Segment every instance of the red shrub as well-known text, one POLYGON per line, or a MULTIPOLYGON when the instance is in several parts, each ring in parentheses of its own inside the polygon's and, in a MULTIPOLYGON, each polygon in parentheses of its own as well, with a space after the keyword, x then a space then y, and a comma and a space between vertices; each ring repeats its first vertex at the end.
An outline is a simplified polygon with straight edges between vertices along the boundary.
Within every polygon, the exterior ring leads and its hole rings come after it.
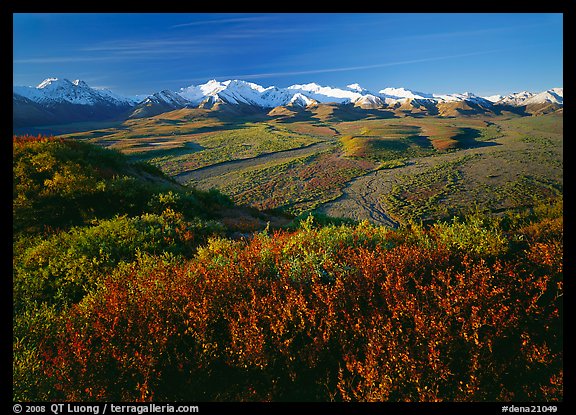
POLYGON ((398 244, 394 249, 365 242, 367 230, 356 229, 355 242, 330 251, 315 231, 290 233, 279 232, 271 237, 257 236, 245 244, 230 243, 183 265, 131 266, 120 275, 107 279, 103 288, 73 309, 61 337, 47 341, 45 351, 46 373, 58 377, 59 398, 78 400, 262 400, 459 401, 496 400, 542 401, 562 399, 561 270, 557 260, 560 247, 534 244, 515 260, 489 260, 440 248, 426 248, 413 244, 398 244))

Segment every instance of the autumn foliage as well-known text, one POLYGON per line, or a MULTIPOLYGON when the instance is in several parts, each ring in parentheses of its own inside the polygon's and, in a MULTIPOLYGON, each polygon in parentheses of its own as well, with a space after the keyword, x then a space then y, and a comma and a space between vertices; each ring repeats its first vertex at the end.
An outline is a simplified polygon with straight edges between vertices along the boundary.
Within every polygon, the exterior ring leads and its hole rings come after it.
POLYGON ((15 318, 29 345, 16 341, 19 359, 15 368, 18 395, 29 400, 114 401, 553 401, 563 400, 563 345, 562 330, 563 222, 558 203, 514 217, 498 220, 477 215, 424 227, 414 224, 396 231, 368 224, 316 226, 311 216, 295 230, 262 231, 240 241, 215 236, 184 251, 138 252, 117 261, 114 266, 92 268, 92 286, 63 309, 44 299, 15 318))
POLYGON ((557 241, 529 243, 512 261, 446 249, 443 245, 425 247, 403 241, 405 236, 364 225, 356 228, 338 227, 262 234, 249 241, 236 243, 217 239, 199 251, 197 257, 182 265, 167 265, 159 261, 133 264, 106 279, 102 287, 79 303, 63 321, 63 331, 43 342, 44 372, 55 381, 56 398, 70 400, 237 400, 436 401, 537 401, 562 399, 562 253, 557 241))

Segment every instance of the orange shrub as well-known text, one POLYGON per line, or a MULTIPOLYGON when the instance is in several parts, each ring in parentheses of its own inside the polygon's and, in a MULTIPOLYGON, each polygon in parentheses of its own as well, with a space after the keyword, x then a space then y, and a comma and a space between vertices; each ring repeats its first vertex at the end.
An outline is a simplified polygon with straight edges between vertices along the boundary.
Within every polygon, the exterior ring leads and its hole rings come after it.
POLYGON ((402 243, 398 233, 390 232, 390 242, 373 227, 362 225, 344 233, 343 228, 306 229, 269 235, 260 234, 245 243, 213 239, 194 259, 183 265, 167 265, 160 261, 144 264, 134 263, 107 279, 101 288, 72 309, 63 330, 43 343, 44 371, 57 382, 55 400, 92 400, 283 401, 342 401, 545 401, 562 399, 562 338, 561 269, 557 265, 558 252, 535 243, 512 259, 495 259, 444 248, 441 244, 402 243))

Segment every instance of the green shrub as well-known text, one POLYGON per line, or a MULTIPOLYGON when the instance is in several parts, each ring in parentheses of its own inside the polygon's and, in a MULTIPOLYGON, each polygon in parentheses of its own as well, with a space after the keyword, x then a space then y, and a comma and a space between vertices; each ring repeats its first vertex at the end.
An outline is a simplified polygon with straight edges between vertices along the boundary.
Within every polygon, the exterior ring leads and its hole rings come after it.
POLYGON ((214 189, 207 192, 182 188, 152 168, 142 168, 142 163, 132 164, 128 158, 117 152, 83 142, 56 140, 23 141, 15 137, 13 156, 13 228, 16 233, 30 233, 41 232, 47 229, 62 229, 89 224, 93 219, 109 219, 119 215, 137 216, 146 213, 161 214, 167 207, 182 213, 188 218, 200 217, 204 219, 215 219, 217 210, 232 207, 231 200, 214 189))
POLYGON ((451 249, 456 249, 465 252, 475 253, 484 256, 495 256, 504 255, 508 248, 508 240, 501 228, 496 221, 496 220, 480 213, 470 215, 463 220, 455 218, 449 223, 443 222, 432 225, 432 232, 437 243, 442 244, 451 249))
POLYGON ((13 378, 13 401, 44 400, 49 400, 53 395, 54 385, 51 379, 45 377, 42 368, 43 361, 41 351, 43 340, 56 335, 63 327, 58 311, 52 306, 43 303, 38 305, 29 304, 26 310, 22 311, 15 316, 13 324, 13 366, 12 370, 13 378))
POLYGON ((132 262, 139 252, 154 254, 169 253, 191 257, 199 245, 205 243, 209 236, 223 234, 224 228, 218 222, 197 220, 187 221, 181 215, 168 208, 161 215, 147 214, 132 218, 124 216, 95 222, 94 226, 74 228, 67 232, 61 232, 25 250, 20 257, 15 258, 15 275, 14 279, 15 307, 19 309, 32 301, 47 302, 62 305, 69 305, 77 302, 97 284, 99 278, 113 270, 121 262, 132 262))

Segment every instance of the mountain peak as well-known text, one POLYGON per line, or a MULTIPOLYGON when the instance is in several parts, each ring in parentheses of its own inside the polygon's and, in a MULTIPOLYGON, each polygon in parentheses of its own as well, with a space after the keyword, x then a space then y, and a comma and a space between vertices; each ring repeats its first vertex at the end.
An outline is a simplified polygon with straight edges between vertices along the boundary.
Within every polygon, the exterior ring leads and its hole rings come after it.
POLYGON ((306 107, 317 104, 316 100, 311 99, 304 95, 300 93, 295 93, 287 105, 289 106, 298 107, 306 107))
POLYGON ((355 83, 347 85, 347 88, 353 91, 363 93, 361 92, 367 91, 357 83, 355 83))
POLYGON ((304 84, 296 84, 288 87, 288 89, 298 89, 307 91, 312 92, 318 92, 323 87, 313 82, 310 83, 304 84))
POLYGON ((257 84, 250 82, 242 80, 236 79, 232 79, 221 82, 215 80, 211 80, 204 84, 206 86, 222 86, 228 88, 243 88, 247 87, 253 89, 264 90, 265 88, 257 84))
POLYGON ((78 79, 71 82, 70 80, 64 78, 60 79, 55 77, 47 78, 35 87, 14 87, 15 92, 35 102, 43 104, 65 103, 81 105, 101 105, 124 106, 133 105, 134 101, 130 99, 116 94, 107 90, 99 90, 91 87, 83 81, 78 79))
POLYGON ((58 85, 67 84, 71 84, 70 80, 65 79, 53 78, 46 78, 46 79, 39 84, 38 84, 36 88, 38 89, 42 89, 58 85))
POLYGON ((504 96, 499 94, 494 94, 496 95, 485 96, 481 97, 491 102, 495 103, 501 100, 504 96))
POLYGON ((543 104, 547 103, 558 104, 563 104, 563 90, 558 88, 556 91, 552 89, 544 91, 532 96, 527 99, 522 103, 523 105, 534 104, 543 104))
POLYGON ((396 99, 415 98, 420 99, 429 98, 433 98, 432 94, 424 93, 408 89, 401 87, 388 87, 379 91, 379 93, 387 97, 396 99))
POLYGON ((82 80, 78 79, 71 81, 65 78, 59 79, 61 78, 52 77, 51 78, 47 78, 38 85, 37 85, 36 89, 43 90, 53 89, 58 88, 71 88, 75 87, 86 88, 90 88, 86 82, 82 80))
POLYGON ((562 97, 563 97, 563 87, 556 87, 549 90, 551 91, 562 97))
POLYGON ((307 84, 298 84, 290 86, 286 89, 290 91, 296 91, 302 93, 318 102, 326 103, 327 102, 348 103, 359 98, 362 94, 358 92, 350 90, 335 88, 328 86, 322 86, 315 83, 309 83, 307 84))

